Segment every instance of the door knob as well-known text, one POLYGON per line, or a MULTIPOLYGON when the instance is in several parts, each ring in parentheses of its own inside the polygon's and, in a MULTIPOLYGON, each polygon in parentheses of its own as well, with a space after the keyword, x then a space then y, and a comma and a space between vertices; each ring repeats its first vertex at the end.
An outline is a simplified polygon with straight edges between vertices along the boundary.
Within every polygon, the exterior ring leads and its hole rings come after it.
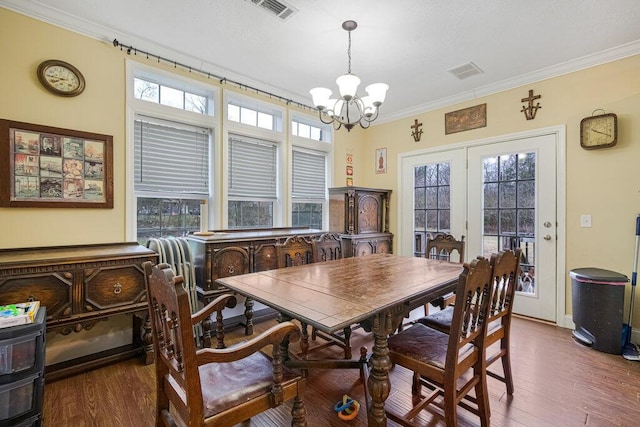
POLYGON ((549 235, 545 235, 547 236, 544 236, 544 240, 547 240, 548 241, 552 239, 553 238, 549 235))
POLYGON ((550 228, 552 225, 552 223, 548 221, 543 224, 545 226, 543 227, 550 228))

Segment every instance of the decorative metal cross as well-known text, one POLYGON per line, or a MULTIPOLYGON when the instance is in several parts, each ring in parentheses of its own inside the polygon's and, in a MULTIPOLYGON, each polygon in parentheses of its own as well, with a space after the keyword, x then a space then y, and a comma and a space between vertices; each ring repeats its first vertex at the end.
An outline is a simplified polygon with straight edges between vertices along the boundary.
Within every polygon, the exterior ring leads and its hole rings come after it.
POLYGON ((418 119, 414 119, 414 124, 409 127, 413 129, 411 134, 413 137, 415 142, 419 142, 421 138, 421 136, 423 132, 420 128, 422 125, 422 123, 418 123, 418 119))
POLYGON ((521 99, 521 102, 528 102, 528 107, 523 106, 520 112, 524 112, 526 119, 530 120, 534 119, 538 109, 542 108, 541 107, 538 101, 534 107, 533 101, 541 98, 541 95, 533 96, 533 90, 529 90, 529 97, 521 99))

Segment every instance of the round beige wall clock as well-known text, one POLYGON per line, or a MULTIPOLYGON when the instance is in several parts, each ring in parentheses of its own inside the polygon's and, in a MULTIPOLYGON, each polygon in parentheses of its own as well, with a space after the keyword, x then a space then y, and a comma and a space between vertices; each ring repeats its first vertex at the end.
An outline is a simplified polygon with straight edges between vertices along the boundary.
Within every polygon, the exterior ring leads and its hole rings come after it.
POLYGON ((66 62, 58 60, 46 60, 39 65, 37 71, 37 76, 42 85, 51 92, 57 95, 70 97, 79 95, 85 88, 85 80, 82 74, 77 68, 66 62))

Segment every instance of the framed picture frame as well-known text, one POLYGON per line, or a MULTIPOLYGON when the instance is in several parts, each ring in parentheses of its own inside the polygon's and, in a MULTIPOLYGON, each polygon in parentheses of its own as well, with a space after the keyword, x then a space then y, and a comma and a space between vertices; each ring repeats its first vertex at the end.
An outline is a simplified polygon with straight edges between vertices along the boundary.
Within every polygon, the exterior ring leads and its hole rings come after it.
POLYGON ((113 208, 113 136, 0 119, 0 207, 77 208, 113 208))
POLYGON ((376 174, 387 173, 387 148, 380 148, 376 149, 375 156, 375 162, 376 174))
POLYGON ((486 103, 447 113, 445 113, 445 135, 479 128, 487 126, 487 116, 486 103))

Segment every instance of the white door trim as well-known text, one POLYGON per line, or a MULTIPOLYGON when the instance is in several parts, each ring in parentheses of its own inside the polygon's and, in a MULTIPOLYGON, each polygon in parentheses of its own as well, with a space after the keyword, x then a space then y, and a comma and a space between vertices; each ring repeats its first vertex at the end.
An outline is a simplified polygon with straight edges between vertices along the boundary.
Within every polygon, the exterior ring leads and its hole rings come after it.
POLYGON ((414 157, 446 151, 525 138, 554 134, 556 141, 556 206, 557 230, 556 279, 556 324, 563 327, 570 328, 574 326, 570 315, 567 315, 566 304, 566 169, 566 125, 559 125, 550 127, 542 128, 459 143, 402 153, 398 155, 398 215, 398 230, 394 246, 398 249, 398 254, 409 256, 413 255, 413 225, 411 221, 403 221, 403 206, 413 206, 413 188, 405 188, 401 185, 403 167, 410 165, 414 157))

